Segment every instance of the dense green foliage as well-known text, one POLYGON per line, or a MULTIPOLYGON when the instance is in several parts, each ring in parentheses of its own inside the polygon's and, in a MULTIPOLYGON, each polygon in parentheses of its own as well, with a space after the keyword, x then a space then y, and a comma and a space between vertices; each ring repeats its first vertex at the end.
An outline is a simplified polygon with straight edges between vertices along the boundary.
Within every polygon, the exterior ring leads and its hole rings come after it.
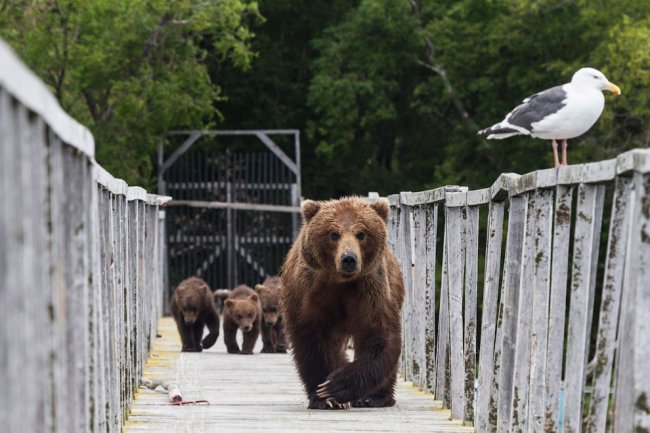
POLYGON ((150 185, 157 140, 170 128, 205 127, 216 124, 222 116, 217 107, 222 95, 218 83, 210 78, 206 62, 230 64, 237 69, 249 68, 254 54, 248 45, 252 36, 248 22, 259 18, 256 3, 245 0, 221 0, 217 2, 200 2, 189 0, 36 0, 27 2, 3 2, 0 11, 0 35, 12 45, 26 62, 53 90, 64 109, 90 128, 95 136, 97 158, 108 170, 134 184, 150 185))
POLYGON ((551 166, 551 146, 545 141, 522 137, 498 141, 477 137, 477 130, 498 121, 526 95, 569 80, 582 65, 598 68, 623 89, 622 97, 607 96, 605 112, 596 126, 584 136, 570 142, 569 161, 574 163, 606 158, 633 147, 648 147, 650 140, 650 3, 646 0, 332 0, 260 0, 258 4, 242 0, 203 2, 188 0, 126 1, 37 0, 24 5, 6 1, 0 12, 0 32, 55 91, 65 107, 95 132, 98 144, 98 159, 113 172, 135 182, 151 176, 155 142, 167 129, 191 127, 266 128, 296 128, 302 130, 304 195, 317 198, 376 190, 383 194, 453 183, 484 188, 501 172, 524 172, 551 166))

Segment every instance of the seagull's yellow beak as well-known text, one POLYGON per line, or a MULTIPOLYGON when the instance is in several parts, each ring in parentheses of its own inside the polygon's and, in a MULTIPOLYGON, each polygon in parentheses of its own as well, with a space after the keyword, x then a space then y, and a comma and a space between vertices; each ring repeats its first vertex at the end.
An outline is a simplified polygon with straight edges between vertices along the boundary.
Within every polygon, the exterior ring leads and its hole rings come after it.
POLYGON ((621 89, 616 85, 610 82, 610 83, 607 84, 605 88, 613 93, 617 95, 621 95, 621 89))

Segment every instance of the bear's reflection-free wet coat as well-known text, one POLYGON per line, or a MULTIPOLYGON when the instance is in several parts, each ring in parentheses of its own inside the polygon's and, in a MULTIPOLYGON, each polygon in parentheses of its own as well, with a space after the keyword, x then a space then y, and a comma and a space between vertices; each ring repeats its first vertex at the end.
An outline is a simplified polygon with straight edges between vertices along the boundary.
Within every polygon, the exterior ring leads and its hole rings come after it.
POLYGON ((348 406, 369 407, 391 406, 395 403, 394 394, 398 361, 401 349, 401 327, 400 316, 404 295, 403 279, 397 261, 388 247, 386 222, 389 210, 388 202, 382 199, 368 204, 365 199, 354 197, 323 202, 305 201, 302 207, 304 224, 283 265, 281 297, 287 335, 293 348, 293 356, 309 399, 309 409, 343 408, 348 406), (347 358, 346 347, 350 336, 354 340, 355 356, 353 362, 347 358), (355 256, 354 264, 342 258, 355 256))

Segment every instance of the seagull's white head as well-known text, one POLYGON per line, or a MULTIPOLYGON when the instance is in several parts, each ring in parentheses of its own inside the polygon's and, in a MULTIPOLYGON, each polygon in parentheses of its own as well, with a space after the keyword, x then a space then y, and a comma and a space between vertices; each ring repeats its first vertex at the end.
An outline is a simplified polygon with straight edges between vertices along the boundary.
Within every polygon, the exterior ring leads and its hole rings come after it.
POLYGON ((593 88, 600 90, 608 90, 615 94, 620 95, 621 91, 618 86, 608 81, 604 74, 596 69, 587 67, 588 68, 582 68, 575 72, 572 78, 571 83, 576 85, 593 88))

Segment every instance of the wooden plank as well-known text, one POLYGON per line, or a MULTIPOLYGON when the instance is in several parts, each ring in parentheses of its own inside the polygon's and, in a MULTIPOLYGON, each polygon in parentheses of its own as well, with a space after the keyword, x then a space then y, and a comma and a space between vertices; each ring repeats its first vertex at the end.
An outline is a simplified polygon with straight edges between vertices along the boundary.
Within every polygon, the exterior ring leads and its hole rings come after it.
POLYGON ((565 327, 566 293, 568 281, 568 270, 573 188, 569 186, 557 186, 555 192, 554 227, 552 253, 550 309, 549 307, 548 341, 546 364, 545 405, 545 432, 550 433, 558 431, 560 392, 562 381, 562 371, 565 327))
POLYGON ((638 172, 634 174, 634 181, 636 192, 635 212, 633 230, 637 233, 633 233, 634 250, 636 257, 630 276, 630 289, 634 291, 634 309, 635 323, 633 331, 634 339, 634 386, 632 392, 635 405, 634 418, 632 430, 636 432, 650 431, 650 378, 647 373, 648 360, 650 356, 650 287, 648 283, 650 279, 650 173, 650 157, 646 152, 644 173, 638 172))
POLYGON ((467 206, 465 210, 467 217, 465 225, 465 272, 464 315, 464 342, 463 346, 465 371, 465 413, 462 420, 474 424, 474 396, 476 376, 476 345, 477 309, 478 261, 479 226, 479 206, 467 206))
POLYGON ((570 296, 570 306, 565 371, 572 373, 565 376, 564 433, 574 433, 580 431, 582 422, 582 411, 583 393, 590 327, 595 284, 595 266, 598 253, 598 245, 603 203, 604 185, 591 185, 581 184, 578 189, 577 215, 574 239, 572 276, 570 296))
POLYGON ((402 205, 400 215, 401 243, 402 241, 401 256, 401 264, 405 290, 405 300, 403 310, 403 351, 404 349, 402 370, 406 379, 412 382, 413 378, 413 333, 412 324, 414 320, 413 313, 414 304, 413 285, 413 271, 412 240, 413 213, 412 206, 402 205))
POLYGON ((124 433, 198 431, 209 433, 228 431, 263 432, 380 432, 405 431, 438 433, 447 432, 472 432, 472 428, 463 426, 459 420, 449 420, 450 412, 430 396, 420 392, 409 382, 399 378, 396 389, 396 406, 390 408, 370 409, 353 409, 346 411, 323 411, 306 409, 307 399, 289 354, 260 354, 260 340, 253 356, 246 356, 227 354, 221 336, 215 345, 202 353, 180 353, 180 343, 172 318, 163 318, 160 323, 159 334, 163 336, 155 341, 153 354, 144 372, 146 378, 156 381, 176 381, 183 392, 184 400, 208 399, 210 406, 169 406, 167 393, 163 390, 155 391, 143 388, 136 394, 128 420, 123 428, 124 433), (238 374, 222 374, 225 370, 238 374))
POLYGON ((649 206, 650 189, 647 174, 635 172, 633 176, 633 188, 630 211, 632 220, 627 241, 627 261, 625 267, 619 325, 616 364, 616 387, 615 394, 613 432, 639 432, 650 431, 650 413, 648 401, 650 394, 650 382, 647 377, 647 358, 643 360, 642 356, 648 356, 648 346, 642 346, 650 344, 650 333, 648 329, 648 313, 650 306, 650 294, 648 288, 648 265, 650 261, 650 251, 648 247, 650 237, 649 206))
POLYGON ((435 358, 436 342, 436 289, 435 285, 436 281, 436 269, 438 214, 438 204, 424 205, 425 213, 425 245, 426 249, 425 270, 425 321, 424 325, 425 345, 425 361, 426 369, 424 390, 428 392, 434 392, 435 388, 436 356, 435 358))
POLYGON ((414 296, 414 309, 413 346, 414 351, 413 364, 413 382, 423 389, 426 384, 426 371, 425 348, 426 344, 425 327, 426 300, 425 295, 427 281, 426 280, 426 264, 427 260, 426 241, 427 232, 426 215, 426 208, 423 206, 414 207, 414 258, 413 278, 414 296))
MULTIPOLYGON (((11 166, 14 162, 10 155, 15 149, 7 143, 9 135, 9 130, 12 126, 8 112, 10 100, 5 91, 0 86, 0 194, 4 197, 8 196, 11 182, 10 171, 5 165, 11 166)), ((10 234, 10 206, 0 206, 0 245, 8 245, 10 234)), ((8 281, 10 277, 8 271, 10 258, 8 254, 0 253, 0 288, 9 287, 8 281)), ((9 368, 10 361, 8 356, 0 356, 0 383, 9 384, 9 368)), ((0 317, 9 318, 9 290, 0 290, 0 317)), ((1 327, 0 332, 0 347, 9 348, 9 335, 6 331, 7 327, 1 327)), ((0 414, 0 425, 10 427, 9 411, 3 410, 0 414)), ((0 393, 0 407, 8 408, 10 399, 9 393, 0 393)))
POLYGON ((508 432, 510 428, 513 386, 514 358, 514 349, 517 333, 517 319, 519 299, 519 290, 521 274, 522 253, 527 201, 526 196, 512 196, 510 200, 510 206, 508 214, 508 226, 501 297, 499 317, 497 324, 497 337, 495 345, 495 371, 492 388, 493 400, 498 403, 497 418, 497 433, 508 432))
POLYGON ((435 397, 443 402, 444 407, 449 408, 451 403, 450 396, 450 349, 449 345, 450 337, 449 309, 448 270, 448 265, 447 260, 448 250, 447 235, 448 237, 447 218, 445 214, 443 238, 440 305, 438 327, 437 349, 436 362, 436 388, 435 397))
POLYGON ((477 397, 476 420, 475 424, 478 431, 485 432, 492 432, 496 430, 496 416, 497 410, 496 403, 491 397, 490 390, 494 375, 494 357, 497 311, 497 301, 500 279, 502 242, 503 236, 504 202, 491 201, 489 207, 484 278, 483 301, 479 361, 478 390, 477 397))
POLYGON ((601 433, 605 432, 608 408, 614 351, 616 347, 616 335, 619 313, 620 298, 623 287, 624 268, 627 259, 625 246, 628 236, 633 185, 632 179, 628 177, 617 177, 610 222, 604 281, 602 292, 598 331, 596 345, 594 379, 593 387, 586 425, 585 432, 596 433, 601 433))
POLYGON ((464 227, 463 208, 457 207, 446 207, 447 248, 448 252, 447 258, 449 305, 450 352, 451 374, 451 410, 453 418, 463 419, 465 414, 465 366, 463 354, 463 312, 462 308, 463 298, 463 270, 465 261, 462 245, 464 241, 464 227))
POLYGON ((546 189, 536 191, 536 218, 534 238, 534 276, 531 282, 534 286, 530 346, 530 381, 528 403, 527 428, 528 432, 543 432, 545 425, 545 393, 546 365, 548 330, 550 286, 550 263, 552 250, 553 190, 546 189))
POLYGON ((526 194, 527 200, 523 246, 521 274, 518 297, 517 328, 514 350, 515 354, 513 376, 513 390, 511 398, 511 432, 525 432, 528 412, 528 399, 530 379, 531 330, 533 311, 533 298, 535 291, 534 283, 535 275, 535 262, 536 256, 535 241, 538 219, 538 214, 537 194, 533 191, 526 194))

